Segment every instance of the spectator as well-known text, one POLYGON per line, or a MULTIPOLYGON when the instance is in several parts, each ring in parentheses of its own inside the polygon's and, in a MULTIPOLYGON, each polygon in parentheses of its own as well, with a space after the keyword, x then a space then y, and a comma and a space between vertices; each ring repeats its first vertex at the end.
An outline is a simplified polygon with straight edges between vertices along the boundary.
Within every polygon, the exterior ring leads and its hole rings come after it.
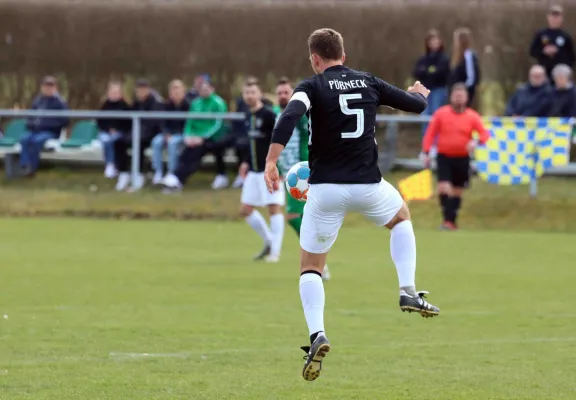
MULTIPOLYGON (((222 149, 218 140, 224 131, 222 119, 190 119, 186 121, 184 129, 184 149, 180 155, 175 173, 166 175, 162 181, 162 185, 166 188, 165 192, 177 191, 180 190, 187 180, 199 167, 203 156, 209 152, 221 155, 222 149)), ((223 99, 215 93, 213 88, 209 83, 204 83, 199 90, 200 97, 193 101, 190 106, 190 112, 195 113, 221 113, 227 111, 227 106, 223 99)), ((227 186, 228 179, 225 174, 225 167, 223 159, 216 157, 217 171, 218 174, 212 186, 215 187, 218 182, 224 180, 227 186)))
POLYGON ((472 104, 480 78, 480 72, 478 59, 473 49, 473 40, 471 32, 468 28, 460 28, 454 31, 454 39, 451 63, 452 68, 448 82, 450 87, 457 83, 464 83, 468 92, 468 106, 472 104))
POLYGON ((544 68, 539 65, 535 65, 530 69, 528 82, 520 87, 509 100, 505 112, 505 116, 540 117, 546 117, 549 115, 553 96, 553 88, 549 85, 544 68))
POLYGON ((555 88, 550 115, 548 116, 555 117, 576 117, 576 91, 572 79, 572 70, 568 65, 562 64, 558 64, 553 68, 552 73, 555 83, 555 88))
MULTIPOLYGON (((168 155, 168 174, 173 174, 176 169, 179 155, 182 145, 185 120, 179 119, 168 119, 163 122, 162 132, 155 136, 152 142, 152 146, 153 154, 152 158, 153 168, 155 172, 153 179, 153 184, 160 184, 164 176, 163 171, 163 149, 166 144, 168 155)), ((182 112, 189 112, 190 104, 186 98, 186 88, 183 82, 179 80, 173 80, 169 85, 169 99, 165 106, 165 111, 182 112)))
POLYGON ((443 219, 442 229, 449 230, 457 230, 457 218, 462 202, 462 195, 469 182, 470 162, 470 155, 476 146, 476 142, 473 138, 473 132, 478 133, 480 142, 485 144, 489 137, 489 133, 483 126, 481 119, 478 113, 467 107, 468 101, 468 87, 461 83, 452 87, 450 97, 450 105, 443 106, 434 114, 423 139, 424 164, 427 169, 430 165, 430 159, 428 155, 433 143, 437 141, 438 154, 436 159, 437 163, 437 173, 439 198, 443 219))
POLYGON ((569 33, 561 29, 563 22, 563 8, 558 5, 553 5, 549 10, 547 15, 548 27, 541 30, 536 33, 532 41, 530 48, 530 56, 536 59, 537 62, 544 67, 549 78, 552 79, 552 71, 555 66, 559 64, 565 64, 573 68, 575 60, 573 41, 569 33))
MULTIPOLYGON (((434 29, 428 32, 425 38, 425 53, 417 62, 413 73, 414 77, 431 91, 428 97, 428 106, 422 115, 432 115, 435 111, 446 103, 447 99, 447 85, 450 72, 450 62, 444 51, 444 46, 438 31, 434 29)), ((427 123, 423 127, 423 133, 426 131, 427 123)))
MULTIPOLYGON (((111 179, 116 177, 117 171, 115 164, 114 149, 114 142, 123 136, 129 136, 131 132, 131 120, 122 118, 113 119, 107 118, 102 118, 97 120, 99 134, 99 138, 103 147, 103 153, 105 164, 105 176, 111 179)), ((102 105, 100 110, 107 111, 130 111, 130 107, 123 97, 122 88, 122 83, 113 81, 108 84, 107 95, 106 99, 102 105)))
POLYGON ((201 74, 196 76, 194 80, 193 87, 187 92, 186 96, 186 100, 190 103, 199 97, 199 91, 202 85, 205 83, 211 84, 210 78, 210 74, 201 74))
MULTIPOLYGON (((62 129, 69 124, 69 119, 66 117, 31 117, 27 119, 26 127, 27 131, 20 141, 21 146, 20 165, 25 172, 26 176, 33 177, 39 166, 40 154, 44 144, 50 139, 55 139, 59 137, 62 129)), ((57 81, 55 77, 51 76, 47 76, 42 79, 40 89, 40 93, 32 102, 31 109, 36 110, 68 110, 68 105, 60 96, 57 89, 57 81)))
MULTIPOLYGON (((247 159, 249 151, 248 127, 244 120, 236 120, 232 122, 232 134, 235 138, 235 148, 238 161, 238 169, 243 159, 247 159)), ((237 96, 235 111, 241 113, 248 114, 250 109, 244 100, 242 96, 237 96)), ((247 76, 244 81, 244 85, 260 84, 257 78, 253 76, 247 76)), ((243 184, 244 179, 238 174, 232 185, 233 188, 240 188, 243 184)), ((268 107, 273 107, 273 103, 264 97, 262 99, 263 104, 268 107)))
MULTIPOLYGON (((136 191, 142 188, 145 182, 144 176, 142 173, 142 166, 144 159, 144 151, 150 145, 152 138, 160 132, 159 121, 154 119, 142 119, 140 129, 140 164, 138 167, 140 172, 135 182, 131 182, 130 167, 130 158, 127 151, 132 147, 132 138, 130 133, 122 136, 114 142, 114 147, 115 165, 119 172, 116 190, 123 191, 130 187, 130 191, 136 191)), ((132 109, 135 111, 159 111, 163 109, 161 100, 153 91, 148 81, 144 79, 139 79, 136 83, 136 87, 135 100, 132 109)))

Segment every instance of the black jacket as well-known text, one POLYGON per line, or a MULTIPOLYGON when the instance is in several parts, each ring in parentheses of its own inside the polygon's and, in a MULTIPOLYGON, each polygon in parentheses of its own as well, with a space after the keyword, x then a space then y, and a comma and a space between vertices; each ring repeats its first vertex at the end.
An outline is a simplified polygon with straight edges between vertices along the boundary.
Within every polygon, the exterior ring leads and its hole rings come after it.
POLYGON ((416 63, 413 74, 416 80, 418 80, 429 89, 433 89, 447 87, 448 79, 450 72, 449 60, 444 52, 429 52, 420 58, 416 63))
POLYGON ((532 41, 530 48, 530 56, 536 59, 539 64, 545 68, 549 76, 551 76, 551 72, 554 67, 559 64, 566 64, 569 66, 573 67, 575 60, 574 48, 573 41, 569 33, 566 32, 561 29, 555 29, 545 28, 536 33, 532 41), (558 48, 558 52, 552 57, 547 56, 543 52, 544 47, 549 44, 553 44, 558 48))
POLYGON ((528 83, 519 88, 510 99, 506 107, 505 116, 512 116, 537 117, 547 117, 550 113, 553 97, 553 88, 547 83, 541 86, 536 87, 532 86, 528 83))
MULTIPOLYGON (((181 134, 183 133, 186 120, 182 119, 168 119, 163 121, 162 133, 169 134, 181 134)), ((164 106, 165 111, 180 112, 188 112, 190 108, 190 102, 185 98, 178 106, 173 102, 169 100, 164 106)))
MULTIPOLYGON (((132 108, 135 111, 161 111, 164 109, 163 104, 161 99, 156 96, 152 92, 145 100, 141 102, 136 99, 132 108)), ((145 119, 145 118, 141 120, 141 140, 149 140, 157 134, 161 132, 162 120, 152 119, 145 119)))
MULTIPOLYGON (((113 119, 101 118, 97 120, 98 130, 110 133, 111 129, 125 134, 127 133, 131 133, 132 119, 113 119)), ((107 99, 102 105, 101 108, 102 111, 130 111, 131 107, 123 100, 115 101, 111 101, 107 99)))
POLYGON ((576 117, 576 89, 573 85, 572 87, 565 89, 560 89, 556 88, 553 95, 552 104, 550 114, 551 117, 576 117))
MULTIPOLYGON (((27 130, 33 133, 48 131, 58 135, 63 128, 68 125, 69 121, 68 117, 28 117, 26 123, 27 130)), ((57 94, 54 96, 44 96, 40 94, 33 101, 31 107, 32 110, 68 110, 68 104, 57 94)))
POLYGON ((471 50, 467 50, 462 61, 452 69, 448 81, 449 87, 457 83, 464 83, 470 89, 474 89, 479 84, 481 76, 478 59, 475 53, 471 50))

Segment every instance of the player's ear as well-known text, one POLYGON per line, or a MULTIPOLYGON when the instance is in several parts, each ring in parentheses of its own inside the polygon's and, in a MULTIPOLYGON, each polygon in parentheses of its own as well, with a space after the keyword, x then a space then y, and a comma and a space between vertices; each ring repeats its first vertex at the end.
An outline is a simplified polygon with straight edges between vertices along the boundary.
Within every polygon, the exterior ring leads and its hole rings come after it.
POLYGON ((344 52, 341 59, 342 63, 345 63, 346 58, 346 54, 344 52))

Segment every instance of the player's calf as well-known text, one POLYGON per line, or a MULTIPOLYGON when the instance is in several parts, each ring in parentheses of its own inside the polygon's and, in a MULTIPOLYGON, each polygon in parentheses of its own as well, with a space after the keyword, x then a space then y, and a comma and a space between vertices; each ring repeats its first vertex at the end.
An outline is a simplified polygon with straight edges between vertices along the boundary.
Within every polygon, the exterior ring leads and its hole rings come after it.
POLYGON ((270 255, 272 240, 272 233, 266 222, 264 218, 259 211, 255 210, 251 205, 241 204, 240 210, 240 214, 245 220, 259 236, 263 239, 264 243, 263 249, 253 258, 256 260, 261 260, 270 255))

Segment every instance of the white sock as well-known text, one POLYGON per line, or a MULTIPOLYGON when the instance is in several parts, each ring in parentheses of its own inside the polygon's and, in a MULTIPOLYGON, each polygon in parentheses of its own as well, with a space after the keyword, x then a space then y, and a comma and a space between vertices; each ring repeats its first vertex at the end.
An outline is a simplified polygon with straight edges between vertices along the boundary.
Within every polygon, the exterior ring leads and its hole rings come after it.
POLYGON ((324 312, 325 298, 323 282, 320 275, 313 273, 306 273, 302 275, 301 274, 299 286, 301 299, 310 335, 324 330, 324 312))
POLYGON ((280 255, 282 246, 285 226, 284 216, 281 212, 270 216, 270 226, 272 234, 271 255, 278 256, 280 255))
POLYGON ((271 245, 272 241, 272 234, 265 220, 261 214, 257 210, 253 210, 251 214, 244 219, 256 232, 264 241, 266 245, 271 245))
POLYGON ((410 287, 415 287, 416 255, 416 241, 411 221, 406 220, 396 224, 391 230, 390 247, 392 259, 396 267, 400 288, 410 287))

